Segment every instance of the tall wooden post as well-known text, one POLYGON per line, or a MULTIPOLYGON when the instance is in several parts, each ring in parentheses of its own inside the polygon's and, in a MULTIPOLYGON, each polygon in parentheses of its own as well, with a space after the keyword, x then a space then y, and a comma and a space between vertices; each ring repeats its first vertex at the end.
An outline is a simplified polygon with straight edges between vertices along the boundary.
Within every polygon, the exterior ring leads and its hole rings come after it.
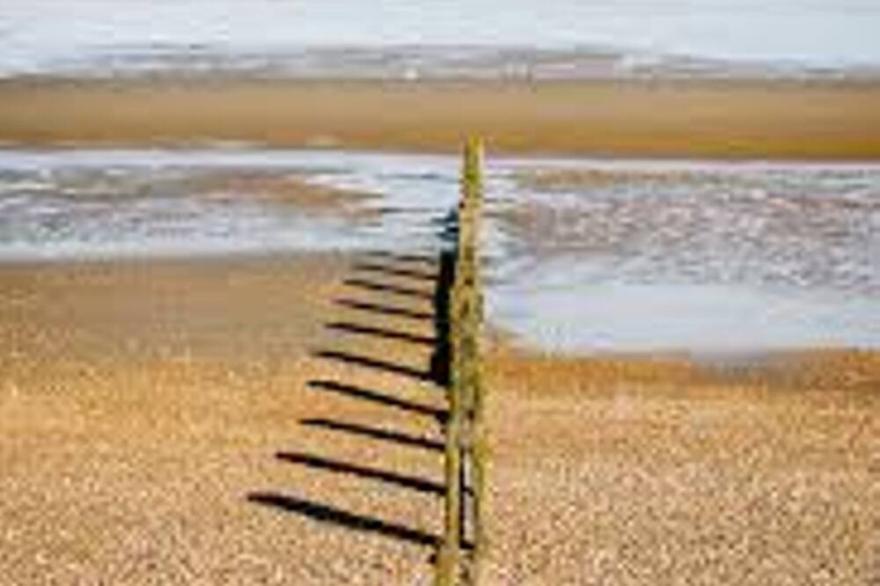
POLYGON ((467 576, 469 582, 475 585, 486 549, 485 528, 483 521, 485 514, 485 462, 477 455, 486 453, 481 447, 485 441, 482 427, 482 386, 479 342, 481 334, 482 312, 478 257, 479 215, 481 208, 481 192, 482 142, 472 138, 465 146, 462 174, 461 197, 459 205, 454 277, 448 306, 450 362, 449 375, 449 414, 446 425, 445 462, 446 495, 444 536, 437 562, 436 586, 455 586, 463 574, 461 548, 470 516, 475 540, 474 564, 467 576), (473 495, 470 508, 467 496, 469 479, 473 495))
POLYGON ((466 394, 469 423, 468 441, 472 497, 472 516, 474 545, 471 584, 477 584, 484 565, 488 546, 486 521, 487 515, 487 485, 488 443, 485 425, 485 391, 483 383, 483 368, 481 347, 483 315, 482 281, 481 276, 478 241, 482 214, 483 193, 482 186, 483 148, 480 141, 471 141, 469 151, 468 191, 472 209, 470 224, 471 237, 468 258, 470 285, 467 350, 469 357, 467 372, 468 389, 466 394))

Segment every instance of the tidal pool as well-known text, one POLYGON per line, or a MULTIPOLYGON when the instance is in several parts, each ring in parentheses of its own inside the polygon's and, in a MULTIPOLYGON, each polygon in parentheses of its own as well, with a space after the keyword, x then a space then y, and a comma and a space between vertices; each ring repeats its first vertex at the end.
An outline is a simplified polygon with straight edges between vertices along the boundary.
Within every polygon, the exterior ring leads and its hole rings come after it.
MULTIPOLYGON (((880 347, 880 165, 857 164, 489 158, 486 171, 487 218, 484 237, 489 317, 494 325, 515 335, 520 343, 558 352, 684 352, 698 354, 756 352, 805 348, 880 347)), ((85 259, 391 249, 435 253, 445 245, 439 234, 458 197, 458 158, 452 156, 317 150, 268 150, 230 144, 222 148, 179 150, 0 150, 0 262, 72 262, 85 259)))

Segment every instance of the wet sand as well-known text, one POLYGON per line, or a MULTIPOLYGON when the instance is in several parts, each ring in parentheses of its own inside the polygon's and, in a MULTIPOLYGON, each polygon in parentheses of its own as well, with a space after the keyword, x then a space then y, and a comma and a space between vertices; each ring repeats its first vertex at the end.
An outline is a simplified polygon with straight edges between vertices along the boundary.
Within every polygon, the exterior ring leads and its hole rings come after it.
MULTIPOLYGON (((318 255, 232 260, 68 264, 0 268, 0 491, 0 574, 13 584, 71 583, 180 584, 430 584, 432 544, 442 522, 441 392, 430 379, 432 261, 404 260, 318 255), (409 296, 362 287, 364 281, 413 290, 409 296)), ((546 357, 512 349, 496 339, 490 354, 493 471, 492 557, 487 584, 676 584, 695 583, 867 585, 878 579, 876 466, 880 369, 877 354, 848 352, 807 356, 816 376, 785 363, 774 375, 766 369, 709 373, 687 362, 546 357)))
POLYGON ((0 82, 0 141, 40 146, 68 143, 93 145, 194 143, 218 141, 242 141, 278 146, 329 146, 351 148, 445 151, 457 150, 465 134, 484 134, 495 153, 572 153, 598 155, 865 160, 880 158, 880 84, 871 82, 721 81, 462 82, 343 81, 271 81, 224 79, 181 80, 158 79, 133 81, 12 80, 0 82))

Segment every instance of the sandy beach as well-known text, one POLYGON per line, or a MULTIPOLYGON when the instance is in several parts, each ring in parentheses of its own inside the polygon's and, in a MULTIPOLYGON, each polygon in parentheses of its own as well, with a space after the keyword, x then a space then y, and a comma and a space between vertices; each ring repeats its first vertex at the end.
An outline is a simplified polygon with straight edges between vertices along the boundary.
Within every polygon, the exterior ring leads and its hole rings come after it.
POLYGON ((880 586, 880 35, 880 2, 869 0, 607 0, 459 0, 431 1, 277 0, 4 0, 0 10, 0 586, 880 586))
POLYGON ((395 81, 266 81, 211 77, 199 79, 81 80, 8 80, 0 82, 0 142, 36 146, 62 145, 195 144, 229 141, 270 145, 454 152, 466 134, 485 135, 494 153, 565 153, 630 156, 863 160, 880 158, 880 85, 870 81, 718 80, 635 80, 539 82, 395 81))
MULTIPOLYGON (((17 261, 0 265, 0 575, 11 584, 432 584, 432 559, 443 527, 443 389, 434 382, 435 318, 436 238, 456 191, 456 160, 395 155, 278 152, 273 147, 299 146, 442 152, 456 150, 464 133, 483 132, 495 154, 573 153, 635 156, 860 160, 880 157, 880 85, 771 82, 572 82, 543 84, 243 81, 0 82, 0 140, 42 151, 10 150, 3 176, 9 207, 33 253, 55 246, 56 262, 17 261), (221 141, 259 143, 265 150, 182 152, 173 148, 221 141), (89 147, 172 146, 163 151, 55 151, 72 143, 89 147), (118 260, 83 261, 73 251, 89 250, 118 260), (252 252, 283 240, 291 247, 282 253, 252 252), (365 244, 382 241, 398 247, 381 255, 365 244), (201 258, 184 252, 202 236, 201 258)), ((865 586, 880 580, 877 473, 880 353, 838 345, 704 363, 681 355, 550 353, 492 324, 487 364, 492 455, 489 584, 815 584, 865 586)), ((591 273, 573 274, 599 257, 633 282, 661 283, 684 273, 696 282, 744 285, 758 291, 783 286, 804 298, 789 307, 805 324, 787 339, 854 332, 870 340, 871 293, 877 285, 871 257, 874 178, 868 167, 743 169, 715 165, 629 168, 605 160, 581 166, 530 159, 493 168, 488 179, 500 189, 490 221, 510 245, 492 262, 520 287, 490 289, 520 319, 527 300, 571 326, 579 290, 603 295, 591 273), (528 295, 557 288, 555 262, 567 262, 569 296, 561 301, 528 295), (836 294, 832 313, 804 316, 836 294)), ((766 341, 791 321, 771 297, 755 297, 771 320, 741 341, 766 341)), ((697 313, 672 324, 686 329, 706 319, 697 313)), ((670 335, 638 316, 628 324, 670 335)), ((627 313, 625 303, 608 311, 610 323, 627 313)), ((697 341, 724 338, 695 328, 697 341)), ((745 289, 720 289, 714 303, 745 289)))
MULTIPOLYGON (((432 259, 303 255, 252 259, 27 265, 0 268, 0 286, 7 300, 0 309, 0 489, 0 574, 12 584, 82 583, 169 584, 430 584, 433 541, 442 525, 441 390, 430 382, 432 259)), ((679 361, 562 358, 515 350, 496 338, 490 353, 492 464, 492 557, 487 584, 672 584, 699 583, 868 585, 878 580, 876 468, 880 358, 874 353, 843 352, 808 355, 812 372, 786 361, 777 367, 717 372, 679 361)))

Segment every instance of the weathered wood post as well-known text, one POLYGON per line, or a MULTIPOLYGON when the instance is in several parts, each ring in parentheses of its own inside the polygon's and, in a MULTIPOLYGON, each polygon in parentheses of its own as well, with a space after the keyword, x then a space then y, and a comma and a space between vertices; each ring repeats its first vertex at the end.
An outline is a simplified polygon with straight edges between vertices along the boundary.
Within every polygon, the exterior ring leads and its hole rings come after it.
POLYGON ((469 423, 468 430, 468 443, 472 498, 472 519, 474 544, 471 583, 477 585, 484 565, 488 547, 488 537, 486 529, 488 485, 488 441, 485 418, 485 392, 481 346, 483 318, 483 285, 481 275, 478 243, 482 216, 483 192, 482 184, 483 148, 480 141, 472 141, 469 150, 468 194, 471 208, 469 251, 467 261, 470 283, 469 305, 467 318, 469 325, 465 351, 468 358, 466 379, 467 385, 465 393, 469 423))
POLYGON ((485 527, 483 521, 485 514, 485 438, 482 429, 482 384, 479 346, 482 318, 482 301, 480 288, 478 242, 482 192, 482 142, 473 138, 466 143, 462 172, 461 198, 458 206, 454 277, 450 292, 448 321, 449 373, 449 414, 446 426, 445 467, 446 492, 444 536, 437 562, 436 586, 455 586, 463 575, 474 585, 479 575, 479 568, 485 553, 485 527), (463 573, 461 549, 471 518, 475 543, 473 564, 469 572, 463 573), (468 487, 472 492, 471 507, 467 497, 468 487))

